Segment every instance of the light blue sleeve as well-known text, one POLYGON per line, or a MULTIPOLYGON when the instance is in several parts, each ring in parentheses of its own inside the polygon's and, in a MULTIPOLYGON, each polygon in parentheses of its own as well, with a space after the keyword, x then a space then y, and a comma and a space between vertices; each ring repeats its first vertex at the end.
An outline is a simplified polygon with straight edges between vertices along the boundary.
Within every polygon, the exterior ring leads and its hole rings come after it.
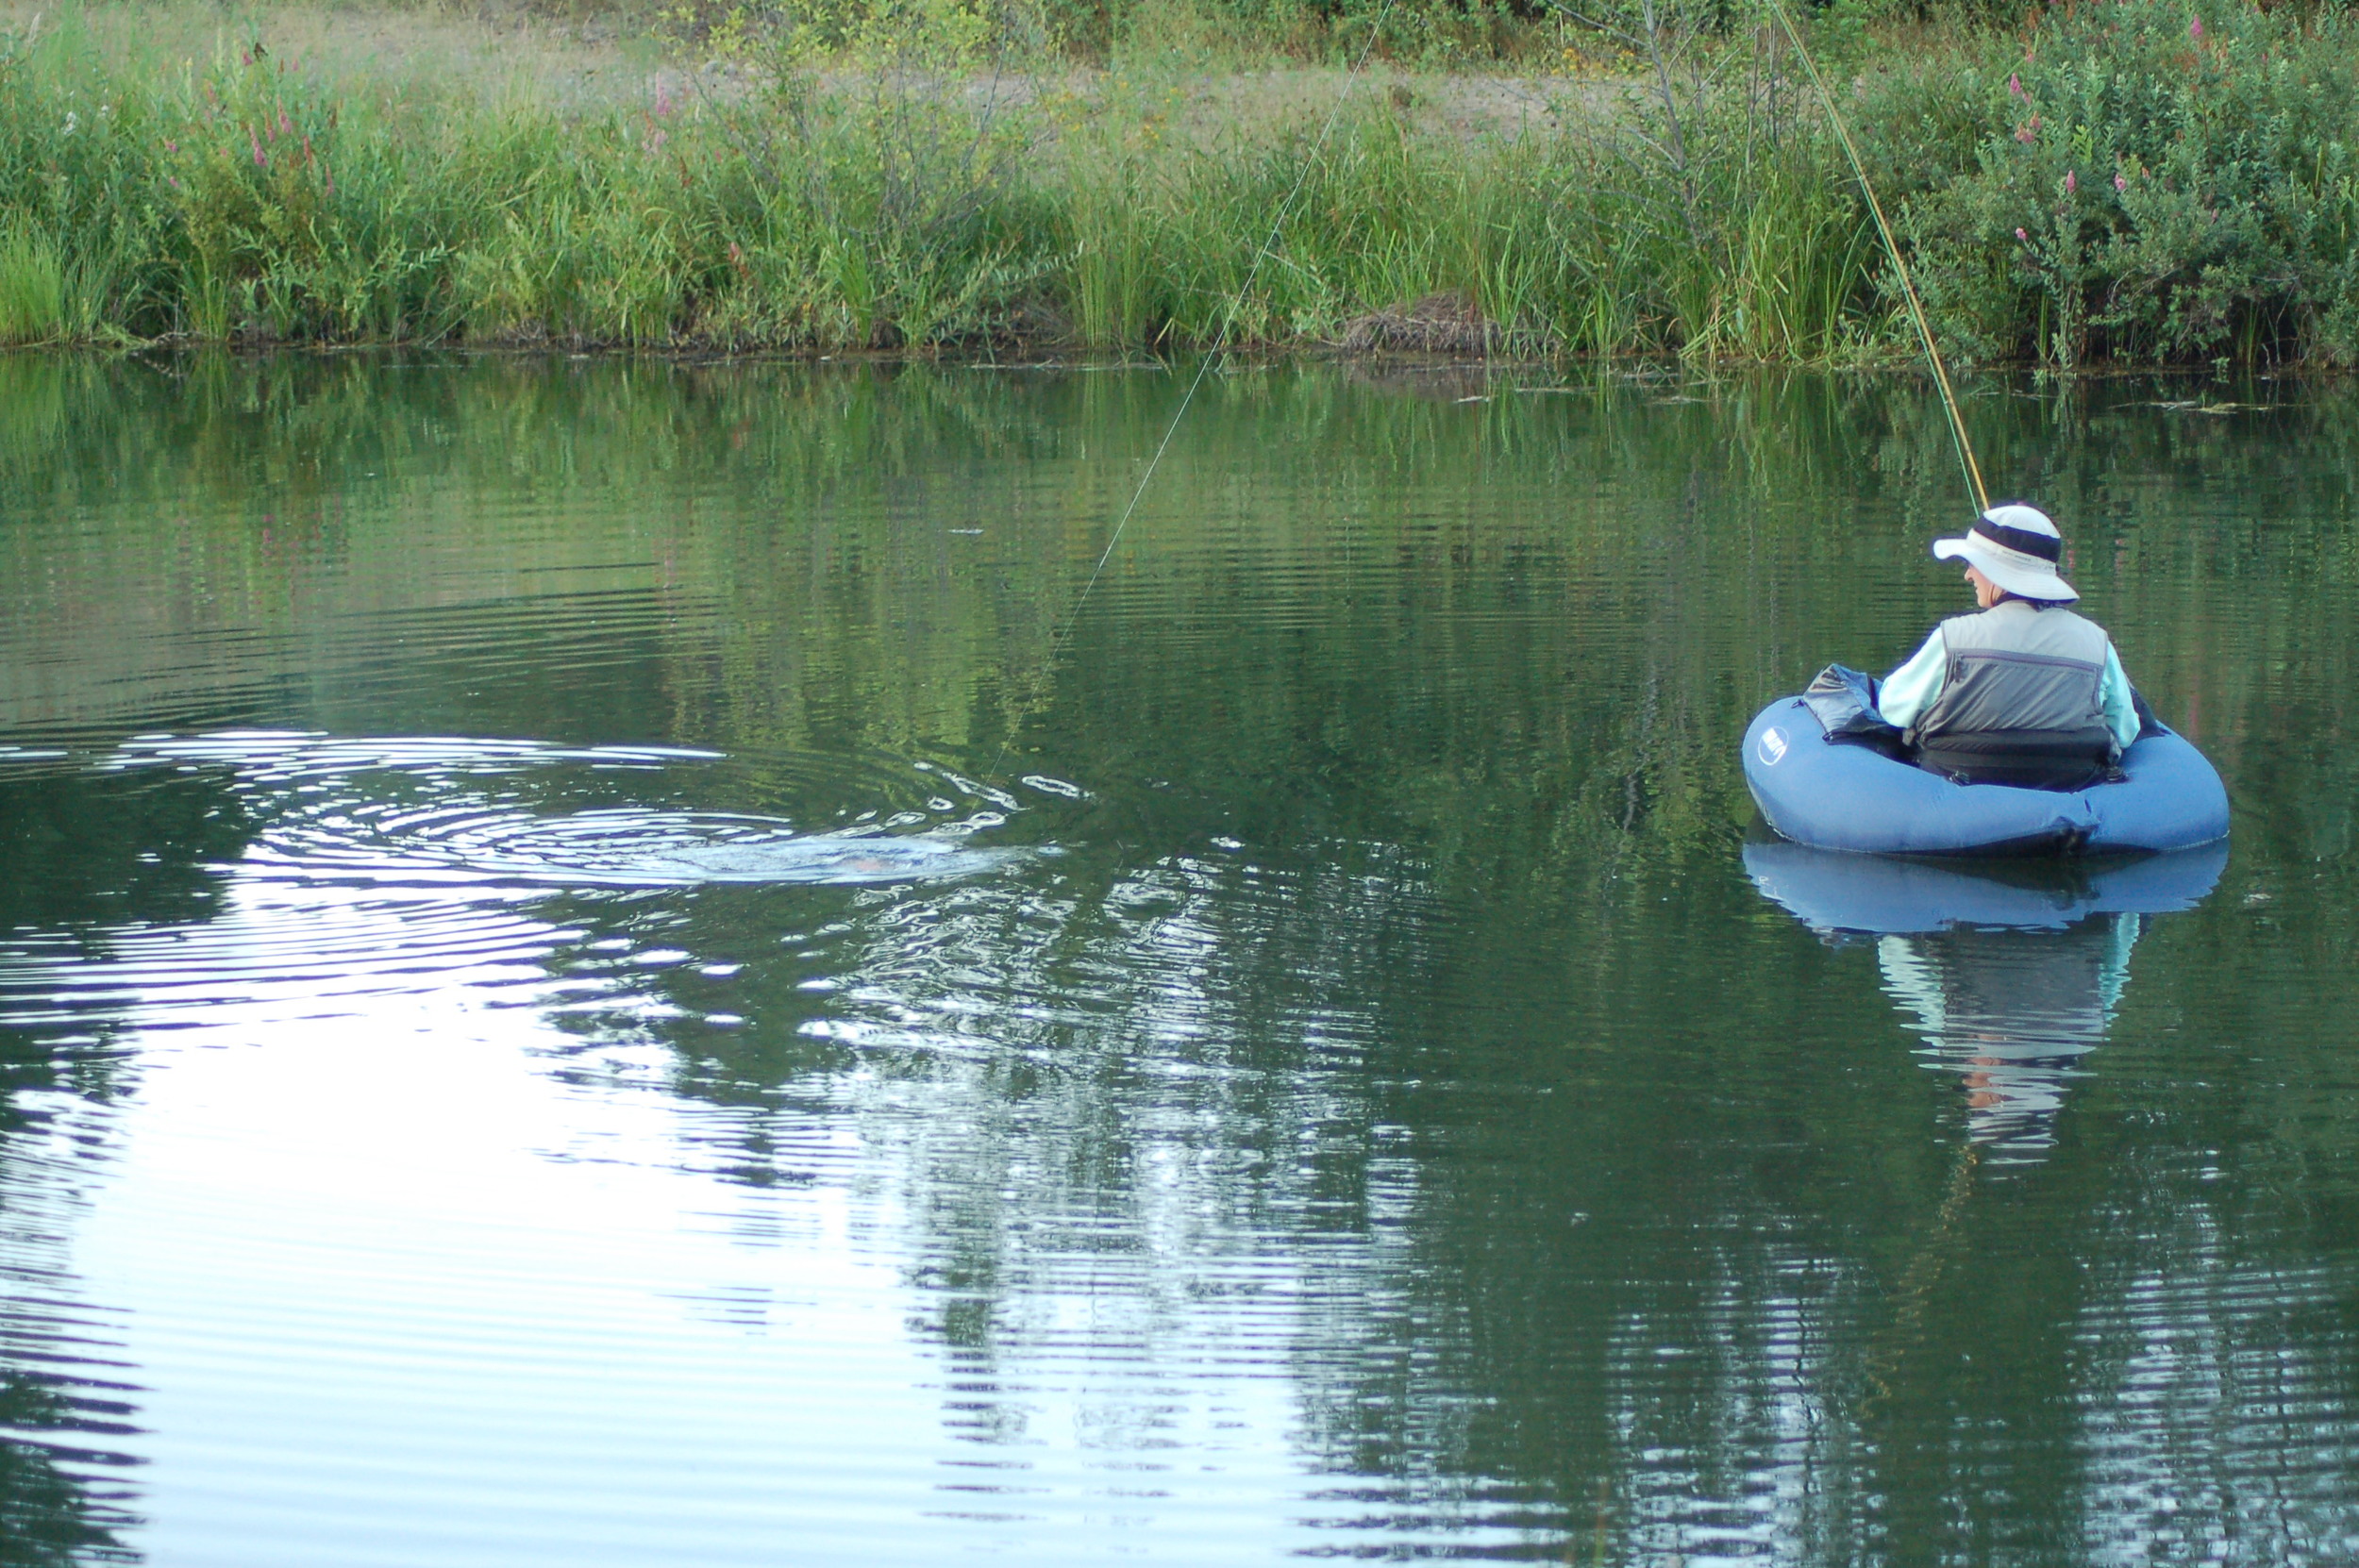
POLYGON ((1877 707, 1888 723, 1904 729, 1916 722, 1938 696, 1947 678, 1948 663, 1945 640, 1940 626, 1936 626, 1917 652, 1881 683, 1877 707))
POLYGON ((2101 714, 2118 743, 2125 751, 2134 740, 2141 726, 2135 711, 2132 689, 2117 655, 2109 642, 2099 696, 2101 714))

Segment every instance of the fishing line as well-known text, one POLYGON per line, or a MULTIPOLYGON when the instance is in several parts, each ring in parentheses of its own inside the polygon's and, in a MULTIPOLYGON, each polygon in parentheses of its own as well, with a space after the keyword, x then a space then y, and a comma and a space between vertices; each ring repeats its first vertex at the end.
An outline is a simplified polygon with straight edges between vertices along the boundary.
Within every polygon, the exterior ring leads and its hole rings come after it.
MULTIPOLYGON (((1203 359, 1164 432, 1062 627, 1052 636, 1046 663, 1051 670, 1146 490, 1213 364, 1225 354, 1243 303, 1275 248, 1283 225, 1313 169, 1322 161, 1324 150, 1379 39, 1394 0, 1382 0, 1367 39, 1347 75, 1346 84, 1276 216, 1242 283, 1233 291, 1215 342, 1203 359)), ((986 777, 997 775, 1014 737, 1012 726, 986 777)))
POLYGON ((1955 396, 1909 269, 1833 97, 1782 0, 1766 0, 1799 58, 1865 196, 1888 256, 1899 277, 1946 409, 1957 452, 1979 510, 1988 511, 1990 500, 1955 396))

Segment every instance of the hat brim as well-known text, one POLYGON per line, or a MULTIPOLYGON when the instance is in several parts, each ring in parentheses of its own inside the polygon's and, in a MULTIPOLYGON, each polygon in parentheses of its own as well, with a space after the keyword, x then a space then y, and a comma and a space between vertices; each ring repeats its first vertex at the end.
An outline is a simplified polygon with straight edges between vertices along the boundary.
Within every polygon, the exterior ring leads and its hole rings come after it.
POLYGON ((1970 536, 1935 541, 1932 552, 1938 559, 1966 560, 2005 592, 2024 598, 2070 603, 2081 595, 2057 574, 2052 563, 1994 545, 1970 536))

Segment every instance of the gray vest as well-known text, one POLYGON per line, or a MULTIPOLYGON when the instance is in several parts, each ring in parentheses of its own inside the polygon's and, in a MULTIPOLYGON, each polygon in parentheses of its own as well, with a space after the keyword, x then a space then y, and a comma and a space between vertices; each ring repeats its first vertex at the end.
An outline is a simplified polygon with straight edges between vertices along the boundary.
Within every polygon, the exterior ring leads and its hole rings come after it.
POLYGON ((1947 756, 1966 764, 1979 758, 1995 762, 2010 755, 2078 755, 2109 763, 2119 755, 2099 698, 2110 640, 2100 626, 2063 608, 2039 609, 2020 600, 2008 600, 1986 611, 1951 618, 1941 625, 1949 663, 1945 686, 1905 737, 1934 766, 1947 756))

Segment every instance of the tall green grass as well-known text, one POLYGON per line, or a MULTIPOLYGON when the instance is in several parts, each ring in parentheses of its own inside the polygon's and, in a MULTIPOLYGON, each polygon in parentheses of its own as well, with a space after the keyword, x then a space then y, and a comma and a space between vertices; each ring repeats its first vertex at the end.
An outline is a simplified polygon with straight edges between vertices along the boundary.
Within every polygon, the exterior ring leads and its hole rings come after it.
POLYGON ((20 220, 0 233, 0 344, 36 344, 60 341, 68 337, 64 266, 53 237, 20 220))
MULTIPOLYGON (((1221 338, 1269 347, 1337 342, 1355 320, 1438 294, 1490 323, 1489 339, 1516 352, 1821 362, 1905 356, 1882 257, 1815 108, 1760 47, 1684 63, 1670 91, 1589 87, 1545 129, 1486 135, 1436 125, 1370 89, 1321 137, 1325 109, 1189 127, 1148 94, 1056 92, 934 66, 822 77, 789 66, 769 85, 578 108, 304 73, 247 39, 194 62, 145 61, 96 48, 70 18, 38 39, 0 37, 0 341, 181 338, 252 342, 439 342, 978 353, 1013 344, 1191 349, 1221 338)), ((1865 72, 1854 109, 1907 218, 1952 337, 1990 355, 2088 339, 2085 329, 2038 326, 2042 312, 2102 310, 2103 267, 2074 259, 2078 307, 1988 237, 2015 199, 1990 169, 2012 101, 1990 98, 1995 41, 1963 45, 1948 65, 1865 72)), ((2145 271, 2143 349, 2278 353, 2289 329, 2313 355, 2348 358, 2347 305, 2325 296, 2359 256, 2347 157, 2316 128, 2342 113, 2359 129, 2346 93, 2305 121, 2316 178, 2288 167, 2300 220, 2301 267, 2202 271, 2223 241, 2187 260, 2210 325, 2173 334, 2167 232, 2112 242, 2112 266, 2145 271)), ((2156 214, 2183 229, 2204 203, 2202 164, 2170 152, 2193 194, 2156 214)), ((2141 155, 2125 131, 2106 142, 2120 168, 2141 155)), ((2122 0, 2107 12, 2160 10, 2154 0, 2122 0)))

